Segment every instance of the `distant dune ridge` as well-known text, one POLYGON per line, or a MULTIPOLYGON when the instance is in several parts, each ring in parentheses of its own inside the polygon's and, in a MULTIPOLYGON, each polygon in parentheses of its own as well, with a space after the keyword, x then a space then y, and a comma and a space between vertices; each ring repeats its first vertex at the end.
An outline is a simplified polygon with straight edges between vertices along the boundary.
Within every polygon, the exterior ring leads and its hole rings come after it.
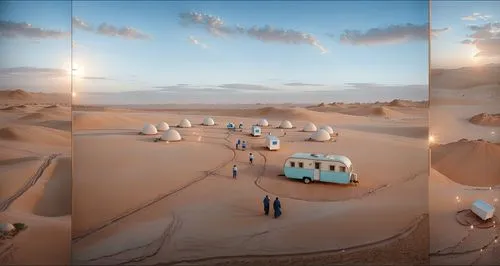
POLYGON ((42 144, 63 145, 70 145, 71 132, 69 132, 41 126, 21 125, 13 125, 6 127, 0 128, 0 139, 5 140, 18 141, 34 143, 42 144))
POLYGON ((500 113, 496 114, 493 114, 481 113, 479 114, 474 116, 469 119, 470 122, 477 125, 486 126, 496 126, 496 127, 500 126, 500 113))
POLYGON ((498 185, 500 184, 500 150, 499 145, 482 140, 471 140, 463 139, 458 141, 442 145, 436 145, 432 147, 432 153, 431 157, 432 163, 432 167, 452 180, 460 184, 471 186, 479 186, 486 187, 498 185))
POLYGON ((465 67, 457 69, 431 69, 431 88, 443 89, 466 89, 480 86, 493 84, 500 85, 500 65, 491 64, 489 65, 474 67, 465 67))
POLYGON ((69 87, 67 93, 51 93, 33 92, 29 92, 21 89, 5 90, 0 90, 0 103, 7 104, 43 104, 62 104, 67 105, 71 103, 71 95, 69 87))

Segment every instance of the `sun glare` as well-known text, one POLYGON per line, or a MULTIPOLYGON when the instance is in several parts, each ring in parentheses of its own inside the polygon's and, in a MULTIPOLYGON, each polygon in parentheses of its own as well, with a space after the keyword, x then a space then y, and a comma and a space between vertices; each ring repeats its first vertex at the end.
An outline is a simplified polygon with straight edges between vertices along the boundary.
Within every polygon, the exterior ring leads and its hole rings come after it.
POLYGON ((431 144, 435 143, 436 139, 434 135, 430 134, 432 135, 429 135, 429 144, 431 144))
POLYGON ((72 96, 73 98, 77 96, 76 92, 72 92, 72 96))
POLYGON ((473 62, 477 62, 479 61, 479 57, 476 57, 476 56, 480 51, 475 47, 477 46, 473 46, 470 53, 470 57, 473 62))

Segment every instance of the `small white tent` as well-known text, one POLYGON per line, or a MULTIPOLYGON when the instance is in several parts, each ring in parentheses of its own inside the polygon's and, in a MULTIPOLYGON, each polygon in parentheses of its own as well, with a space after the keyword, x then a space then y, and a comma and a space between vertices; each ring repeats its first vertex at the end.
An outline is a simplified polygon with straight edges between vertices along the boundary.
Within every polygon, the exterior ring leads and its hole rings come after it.
POLYGON ((311 137, 312 140, 317 141, 323 142, 324 141, 329 141, 331 138, 330 134, 324 129, 320 129, 320 130, 312 134, 311 137))
POLYGON ((203 125, 207 126, 211 126, 215 125, 215 123, 214 119, 210 117, 206 117, 203 122, 203 125))
POLYGON ((13 224, 7 223, 4 223, 0 224, 0 233, 10 233, 16 230, 16 229, 13 224))
POLYGON ((334 131, 332 127, 327 125, 320 128, 323 129, 327 131, 330 135, 334 134, 334 131))
POLYGON ((156 126, 158 127, 156 127, 158 131, 165 131, 169 129, 169 125, 165 122, 161 122, 156 126))
POLYGON ((141 132, 142 134, 147 135, 154 135, 158 133, 157 129, 154 125, 150 124, 146 124, 143 128, 143 130, 141 132))
POLYGON ((161 136, 160 140, 167 141, 178 141, 182 140, 182 138, 180 134, 177 130, 173 129, 169 129, 161 136))
POLYGON ((186 118, 180 121, 182 122, 179 123, 179 127, 184 128, 190 128, 191 126, 191 122, 187 119, 186 118))
POLYGON ((285 129, 289 129, 293 128, 293 126, 291 122, 287 120, 285 120, 281 122, 279 127, 285 129))
POLYGON ((303 129, 304 132, 313 132, 317 131, 317 128, 315 124, 311 122, 310 122, 306 124, 303 129))
POLYGON ((266 127, 270 125, 269 124, 267 120, 265 119, 261 119, 258 123, 257 125, 262 127, 266 127))

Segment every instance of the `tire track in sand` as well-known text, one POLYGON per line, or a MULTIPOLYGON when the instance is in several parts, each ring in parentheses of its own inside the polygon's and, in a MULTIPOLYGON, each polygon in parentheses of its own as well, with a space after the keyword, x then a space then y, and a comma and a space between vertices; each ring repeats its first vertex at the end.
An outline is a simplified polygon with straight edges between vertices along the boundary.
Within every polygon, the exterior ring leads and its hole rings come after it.
POLYGON ((53 160, 57 157, 61 155, 60 153, 55 153, 57 154, 52 154, 45 159, 36 171, 23 186, 11 196, 2 202, 0 204, 0 212, 3 212, 7 210, 12 203, 20 197, 33 186, 34 186, 44 173, 46 169, 50 166, 53 160))

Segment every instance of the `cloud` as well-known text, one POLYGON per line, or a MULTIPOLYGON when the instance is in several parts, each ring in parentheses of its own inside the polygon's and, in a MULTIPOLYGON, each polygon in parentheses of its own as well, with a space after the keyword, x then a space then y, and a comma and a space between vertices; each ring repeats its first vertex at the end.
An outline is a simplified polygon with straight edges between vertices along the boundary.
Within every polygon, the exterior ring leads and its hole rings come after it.
POLYGON ((261 85, 248 84, 236 83, 232 83, 230 84, 223 84, 218 86, 219 88, 223 88, 228 89, 239 91, 273 91, 277 89, 261 85))
POLYGON ((102 23, 95 29, 89 24, 80 18, 76 17, 72 17, 72 24, 74 28, 102 35, 113 37, 121 37, 125 39, 132 40, 148 40, 152 38, 147 34, 143 33, 136 29, 128 26, 120 27, 115 26, 107 23, 102 23))
POLYGON ((97 29, 97 33, 99 34, 108 36, 113 37, 121 37, 126 39, 147 40, 151 38, 149 35, 142 33, 139 31, 131 27, 123 27, 119 28, 112 25, 105 23, 101 23, 97 29))
POLYGON ((220 89, 208 87, 199 87, 191 86, 183 84, 177 84, 179 85, 167 86, 156 86, 152 88, 159 89, 160 89, 160 92, 164 92, 185 93, 191 93, 195 92, 196 93, 217 92, 225 91, 224 89, 220 89))
POLYGON ((189 36, 189 41, 193 44, 199 46, 204 49, 206 49, 209 47, 206 44, 202 43, 197 39, 193 36, 189 36))
POLYGON ((474 13, 471 15, 462 17, 461 19, 465 21, 472 21, 481 20, 486 21, 490 19, 492 17, 489 15, 483 15, 479 13, 474 13))
POLYGON ((459 43, 468 45, 475 44, 476 44, 477 40, 474 40, 466 39, 462 41, 459 43))
POLYGON ((463 40, 461 43, 466 44, 474 44, 479 52, 474 57, 500 57, 500 22, 495 22, 493 23, 488 23, 480 25, 468 25, 467 27, 472 33, 466 36, 470 39, 463 40))
POLYGON ((85 22, 81 19, 77 17, 73 17, 72 20, 72 24, 73 28, 75 28, 87 31, 93 31, 93 28, 89 24, 85 22))
POLYGON ((476 46, 476 48, 480 51, 474 56, 477 57, 500 57, 500 38, 496 38, 498 39, 481 40, 477 41, 476 46))
POLYGON ((39 75, 55 77, 62 76, 67 76, 69 75, 67 71, 63 69, 48 68, 26 67, 14 67, 12 68, 0 68, 0 75, 4 77, 7 76, 29 75, 39 75))
POLYGON ((99 77, 85 76, 87 77, 83 77, 82 79, 89 80, 113 80, 106 77, 99 77))
POLYGON ((328 52, 315 37, 308 33, 292 30, 275 28, 268 25, 261 27, 255 26, 248 28, 239 25, 227 26, 222 18, 200 12, 179 13, 181 25, 187 26, 196 25, 201 26, 211 34, 216 37, 244 36, 264 42, 273 42, 287 44, 305 44, 313 46, 320 50, 323 53, 328 52))
MULTIPOLYGON (((357 30, 345 30, 340 36, 340 42, 355 45, 365 45, 388 44, 399 43, 411 41, 427 41, 429 38, 429 24, 415 25, 416 24, 406 23, 408 24, 392 25, 382 28, 372 28, 364 32, 357 30)), ((430 32, 433 37, 440 33, 446 31, 450 28, 445 28, 441 29, 435 29, 430 32)))
POLYGON ((8 38, 16 38, 20 37, 40 39, 57 39, 66 38, 70 36, 69 32, 60 31, 34 27, 30 24, 23 22, 16 22, 10 21, 0 20, 0 36, 8 38))
POLYGON ((311 84, 305 83, 295 82, 293 83, 286 83, 283 85, 288 86, 293 86, 297 87, 304 86, 325 86, 321 84, 311 84))
POLYGON ((313 36, 311 34, 293 30, 277 29, 267 25, 263 27, 257 27, 255 26, 247 30, 246 31, 247 35, 261 41, 266 42, 278 42, 288 44, 306 44, 311 45, 319 49, 322 54, 328 52, 328 50, 320 44, 320 42, 313 36))

